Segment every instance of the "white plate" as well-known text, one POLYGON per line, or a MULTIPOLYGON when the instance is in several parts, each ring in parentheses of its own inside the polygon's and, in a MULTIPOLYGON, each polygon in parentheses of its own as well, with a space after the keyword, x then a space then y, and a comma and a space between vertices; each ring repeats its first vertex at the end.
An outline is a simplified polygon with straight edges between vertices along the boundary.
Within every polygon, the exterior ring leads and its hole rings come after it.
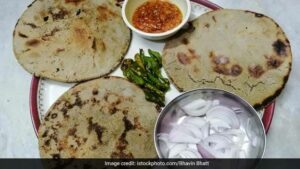
MULTIPOLYGON (((40 79, 33 77, 31 89, 30 94, 30 104, 32 121, 34 126, 35 132, 37 133, 40 123, 47 111, 56 100, 66 91, 76 84, 64 83, 58 82, 46 79, 40 79)), ((125 58, 134 58, 134 55, 139 52, 140 47, 146 51, 150 49, 157 51, 162 52, 165 42, 163 41, 153 41, 147 40, 141 37, 134 33, 132 33, 132 40, 129 48, 125 58)), ((192 14, 192 18, 194 19, 205 13, 214 9, 219 9, 220 7, 206 0, 192 0, 192 14)), ((265 128, 267 132, 272 121, 275 105, 274 103, 273 103, 267 106, 265 111, 263 110, 259 112, 259 116, 261 117, 265 128)), ((171 88, 166 94, 166 104, 167 104, 176 97, 181 94, 175 87, 172 83, 171 88)), ((119 66, 119 68, 109 75, 124 77, 119 66)), ((167 77, 165 71, 162 69, 163 76, 167 77)))

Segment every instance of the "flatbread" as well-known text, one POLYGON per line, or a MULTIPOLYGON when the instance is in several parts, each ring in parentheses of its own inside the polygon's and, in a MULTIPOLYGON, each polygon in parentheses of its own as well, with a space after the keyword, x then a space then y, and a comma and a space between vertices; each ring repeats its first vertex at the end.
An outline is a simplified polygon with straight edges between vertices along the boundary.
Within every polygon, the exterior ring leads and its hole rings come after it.
POLYGON ((115 0, 35 0, 23 14, 16 25, 13 37, 13 46, 16 58, 21 65, 29 72, 37 76, 64 82, 77 82, 91 79, 106 75, 113 71, 119 65, 127 51, 131 38, 131 33, 123 21, 121 15, 121 8, 117 6, 115 0))
POLYGON ((232 92, 240 96, 245 99, 256 108, 261 108, 271 102, 274 98, 280 94, 288 79, 291 70, 292 58, 291 48, 288 39, 278 24, 270 18, 262 14, 253 12, 240 10, 224 9, 210 12, 201 16, 191 24, 189 29, 183 32, 167 42, 163 52, 163 66, 169 76, 180 91, 186 91, 198 88, 218 88, 232 92))
POLYGON ((42 158, 153 158, 157 157, 154 145, 154 128, 158 112, 156 104, 146 101, 144 93, 139 87, 122 78, 116 77, 106 77, 77 85, 62 95, 53 105, 47 113, 39 129, 38 134, 40 154, 42 158))

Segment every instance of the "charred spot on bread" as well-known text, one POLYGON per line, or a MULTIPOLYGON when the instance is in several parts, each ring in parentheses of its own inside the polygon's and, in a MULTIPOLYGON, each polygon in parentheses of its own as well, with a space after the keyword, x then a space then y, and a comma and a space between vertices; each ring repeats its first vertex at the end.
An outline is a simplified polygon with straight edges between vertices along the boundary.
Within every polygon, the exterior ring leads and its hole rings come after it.
POLYGON ((116 144, 116 150, 111 154, 111 158, 133 158, 133 156, 131 152, 128 153, 124 152, 128 144, 128 141, 126 140, 127 132, 133 129, 134 129, 134 125, 128 120, 126 116, 124 116, 123 119, 124 124, 124 128, 125 128, 123 132, 119 138, 116 144))
POLYGON ((46 16, 42 19, 46 22, 47 22, 49 18, 49 16, 46 16))
POLYGON ((47 137, 48 135, 49 130, 46 130, 42 135, 43 138, 47 137))
POLYGON ((52 18, 54 21, 57 20, 64 19, 69 13, 66 9, 62 8, 56 13, 55 13, 51 10, 50 9, 50 13, 52 17, 52 18))
POLYGON ((76 12, 76 16, 79 16, 81 13, 81 9, 78 9, 76 12))
POLYGON ((245 10, 245 13, 250 13, 254 14, 255 17, 260 18, 265 16, 265 15, 251 11, 247 10, 245 10))
POLYGON ((40 43, 41 42, 37 39, 33 39, 26 42, 26 44, 27 46, 34 47, 39 45, 40 43))
POLYGON ((177 58, 180 63, 184 65, 191 64, 191 59, 184 53, 182 52, 180 52, 177 54, 177 58))
POLYGON ((288 74, 285 76, 283 78, 281 84, 282 82, 282 86, 275 91, 272 95, 268 97, 260 103, 255 104, 254 107, 257 110, 264 108, 264 106, 269 105, 267 104, 273 103, 271 102, 280 95, 282 91, 285 87, 287 82, 288 81, 291 70, 291 62, 290 64, 288 74))
POLYGON ((213 69, 216 73, 225 75, 229 75, 229 70, 224 66, 215 66, 213 69))
POLYGON ((118 109, 117 108, 113 106, 112 108, 111 106, 109 110, 111 115, 112 115, 118 112, 118 109))
POLYGON ((96 51, 97 48, 96 39, 95 37, 93 40, 92 47, 92 49, 96 51))
POLYGON ((19 31, 18 35, 23 38, 28 38, 28 36, 20 32, 19 31))
POLYGON ((93 89, 92 94, 94 95, 98 95, 99 92, 98 89, 93 89))
POLYGON ((58 114, 57 116, 57 113, 53 113, 52 115, 51 113, 51 118, 53 119, 57 118, 58 114))
POLYGON ((56 28, 53 29, 53 31, 52 29, 50 33, 46 33, 46 34, 42 36, 42 40, 46 41, 50 39, 50 37, 54 36, 56 33, 60 31, 60 29, 56 28))
POLYGON ((213 21, 216 23, 217 21, 215 16, 212 16, 213 21))
POLYGON ((131 122, 130 119, 129 121, 125 115, 123 118, 123 120, 125 128, 125 130, 126 132, 134 128, 134 126, 131 122))
POLYGON ((103 133, 104 129, 104 128, 99 125, 98 124, 95 128, 95 131, 97 135, 97 138, 100 144, 102 144, 103 143, 102 138, 103 133))
POLYGON ((77 129, 75 127, 68 130, 68 135, 70 136, 74 136, 77 131, 77 129))
POLYGON ((80 109, 83 105, 83 103, 81 99, 78 95, 77 93, 75 101, 73 105, 76 106, 80 107, 80 109))
POLYGON ((65 0, 65 3, 69 4, 68 3, 76 5, 76 6, 83 1, 85 0, 65 0))
POLYGON ((189 42, 187 38, 183 38, 182 41, 183 44, 185 45, 189 44, 189 42))
POLYGON ((29 26, 33 29, 36 29, 38 27, 33 23, 24 23, 24 24, 29 26))
POLYGON ((278 39, 278 40, 274 42, 272 46, 273 46, 274 51, 280 56, 286 56, 287 52, 286 49, 287 51, 287 45, 280 39, 278 39))
POLYGON ((263 14, 255 13, 255 17, 259 17, 258 18, 265 16, 263 14))
POLYGON ((277 58, 273 56, 272 56, 268 58, 267 61, 267 67, 270 69, 275 69, 279 67, 280 67, 283 62, 283 61, 278 58, 277 58))
POLYGON ((49 145, 50 147, 50 141, 52 140, 49 139, 45 141, 44 144, 44 145, 48 147, 49 145))
POLYGON ((252 65, 248 67, 248 71, 251 77, 258 78, 264 74, 265 72, 262 66, 260 65, 252 65))
POLYGON ((241 66, 237 64, 233 65, 231 68, 231 72, 229 73, 233 76, 238 76, 242 73, 242 69, 243 70, 241 66))

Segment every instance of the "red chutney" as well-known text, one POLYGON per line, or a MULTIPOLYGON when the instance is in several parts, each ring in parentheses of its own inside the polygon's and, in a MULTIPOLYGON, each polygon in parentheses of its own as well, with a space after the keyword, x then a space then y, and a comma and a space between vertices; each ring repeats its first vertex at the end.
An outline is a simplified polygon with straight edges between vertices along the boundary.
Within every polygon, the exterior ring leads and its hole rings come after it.
POLYGON ((176 5, 171 3, 166 0, 151 0, 144 3, 139 7, 136 10, 133 15, 132 22, 133 20, 133 25, 138 29, 148 33, 159 33, 168 31, 180 24, 182 21, 182 14, 180 10, 176 5))

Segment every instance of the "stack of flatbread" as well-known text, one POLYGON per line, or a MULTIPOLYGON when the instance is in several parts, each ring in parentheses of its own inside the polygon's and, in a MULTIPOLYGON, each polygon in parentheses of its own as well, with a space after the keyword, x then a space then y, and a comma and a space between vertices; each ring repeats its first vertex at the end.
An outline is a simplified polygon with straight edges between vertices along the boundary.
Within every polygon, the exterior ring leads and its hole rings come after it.
MULTIPOLYGON (((112 72, 121 62, 128 49, 131 38, 131 33, 124 23, 121 17, 121 9, 114 0, 36 0, 31 4, 18 21, 14 33, 14 52, 19 63, 29 72, 37 76, 64 82, 79 82, 105 76, 112 72)), ((48 111, 40 126, 38 135, 41 158, 152 158, 156 157, 153 138, 154 125, 159 111, 156 104, 146 101, 144 93, 140 88, 123 78, 107 77, 79 84, 66 92, 56 101, 48 111)))
POLYGON ((186 91, 197 88, 217 88, 226 90, 234 93, 245 99, 256 108, 261 108, 271 102, 274 98, 280 94, 288 79, 291 68, 292 56, 289 41, 280 26, 270 18, 261 14, 248 11, 223 9, 206 13, 200 17, 191 24, 189 29, 166 43, 163 54, 163 65, 169 76, 180 91, 186 91))

